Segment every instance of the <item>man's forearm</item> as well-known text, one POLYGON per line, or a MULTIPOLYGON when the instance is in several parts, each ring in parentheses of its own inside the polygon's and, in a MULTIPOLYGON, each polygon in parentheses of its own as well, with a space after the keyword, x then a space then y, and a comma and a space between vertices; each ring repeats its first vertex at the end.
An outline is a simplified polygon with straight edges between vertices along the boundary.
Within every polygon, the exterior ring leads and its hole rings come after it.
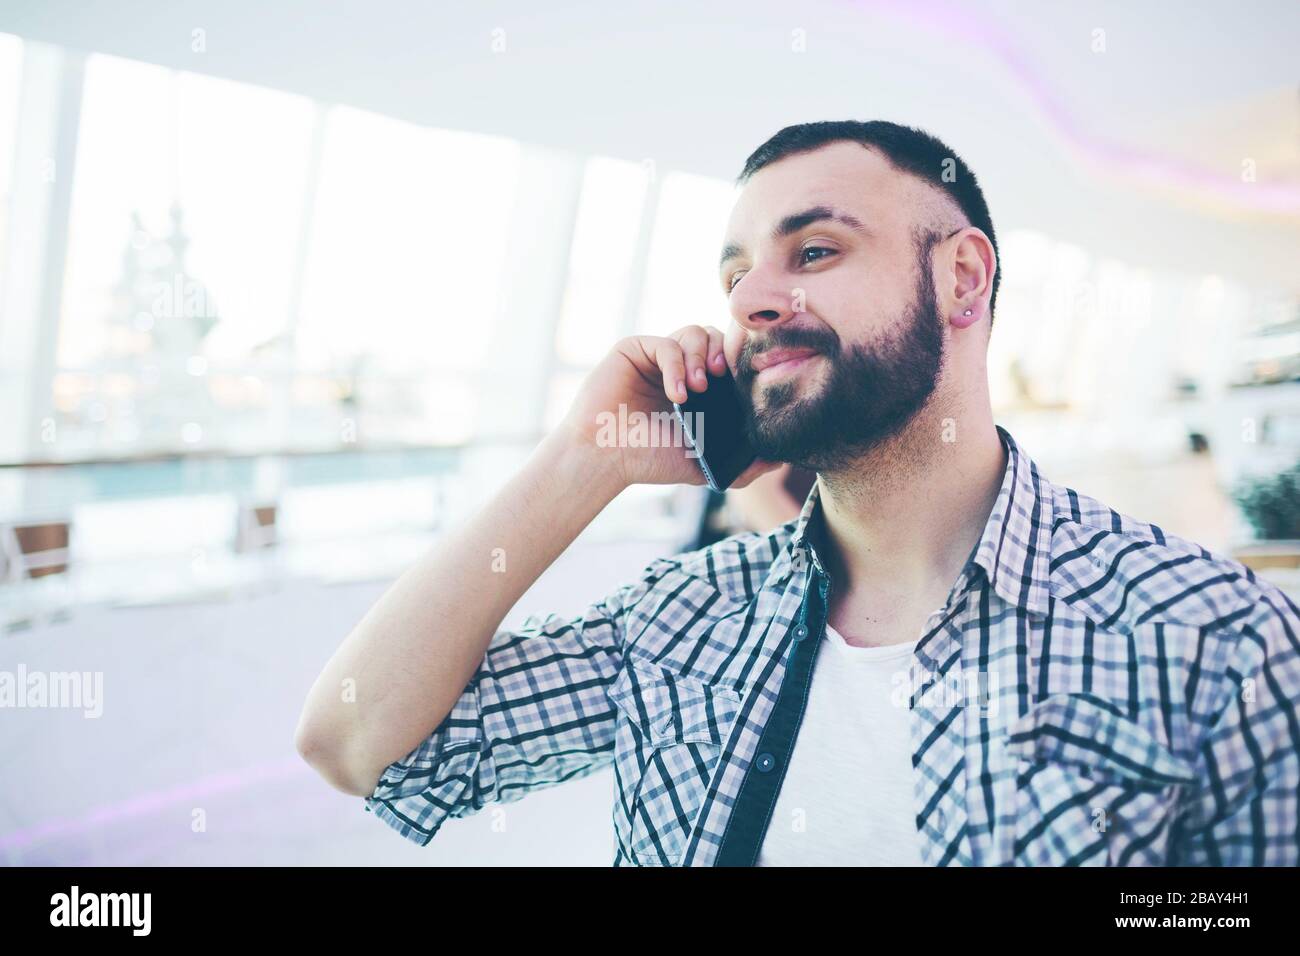
POLYGON ((358 795, 370 794, 384 768, 407 754, 447 716, 482 661, 491 638, 515 603, 623 487, 614 450, 609 455, 571 441, 561 432, 554 432, 541 442, 525 465, 472 520, 453 532, 420 562, 403 574, 342 643, 310 691, 297 731, 297 749, 334 787, 358 795))

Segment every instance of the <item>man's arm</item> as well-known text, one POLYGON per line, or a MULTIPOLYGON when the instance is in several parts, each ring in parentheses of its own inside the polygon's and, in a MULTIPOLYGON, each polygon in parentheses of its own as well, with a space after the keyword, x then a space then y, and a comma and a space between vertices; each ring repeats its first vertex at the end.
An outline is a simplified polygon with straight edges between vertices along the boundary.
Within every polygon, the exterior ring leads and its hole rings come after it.
MULTIPOLYGON (((500 622, 523 594, 617 493, 632 483, 703 483, 702 472, 682 447, 629 447, 624 435, 611 434, 610 423, 629 420, 618 409, 648 415, 672 410, 670 404, 706 387, 705 367, 718 371, 726 367, 721 331, 691 325, 669 337, 635 336, 620 341, 588 377, 563 423, 538 446, 526 465, 480 513, 396 582, 341 645, 310 691, 295 736, 299 753, 337 789, 363 797, 372 794, 384 769, 420 746, 436 752, 445 742, 436 733, 449 718, 481 724, 482 714, 469 714, 474 682, 484 677, 485 655, 500 622)), ((738 487, 776 466, 759 460, 736 481, 738 487)), ((545 720, 554 720, 556 698, 582 689, 555 685, 545 720)), ((580 684, 593 678, 589 672, 567 679, 580 684)), ((607 650, 612 637, 608 632, 597 638, 607 650)))
POLYGON ((335 653, 311 689, 297 730, 296 744, 301 755, 334 787, 357 796, 371 795, 383 769, 415 748, 449 713, 480 665, 497 627, 521 596, 623 487, 612 457, 594 454, 556 431, 541 443, 525 465, 475 518, 453 533, 436 550, 407 571, 375 605, 335 653))

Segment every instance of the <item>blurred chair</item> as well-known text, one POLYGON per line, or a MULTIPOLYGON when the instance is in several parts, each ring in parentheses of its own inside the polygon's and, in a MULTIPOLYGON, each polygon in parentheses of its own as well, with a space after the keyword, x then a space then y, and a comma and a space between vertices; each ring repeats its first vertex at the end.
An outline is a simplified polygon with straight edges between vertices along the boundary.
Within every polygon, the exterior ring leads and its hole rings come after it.
POLYGON ((69 557, 70 521, 54 521, 37 524, 11 524, 0 527, 0 579, 12 583, 29 578, 35 578, 64 573, 68 570, 69 557))
POLYGON ((277 538, 277 504, 258 505, 241 504, 238 511, 235 544, 236 553, 246 553, 275 545, 277 538))

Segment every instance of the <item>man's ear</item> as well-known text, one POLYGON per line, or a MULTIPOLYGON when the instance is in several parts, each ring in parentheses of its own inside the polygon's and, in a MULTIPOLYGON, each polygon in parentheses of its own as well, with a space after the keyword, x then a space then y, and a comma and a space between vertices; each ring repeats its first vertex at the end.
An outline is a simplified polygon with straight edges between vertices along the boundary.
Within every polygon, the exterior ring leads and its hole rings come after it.
POLYGON ((996 257, 991 244, 983 232, 976 227, 966 227, 954 250, 956 257, 954 263, 954 296, 953 313, 949 318, 955 328, 964 329, 979 321, 988 311, 987 294, 991 289, 997 269, 996 257))
POLYGON ((949 322, 957 329, 965 329, 979 321, 983 312, 982 303, 977 302, 963 307, 959 306, 961 310, 949 318, 949 322))

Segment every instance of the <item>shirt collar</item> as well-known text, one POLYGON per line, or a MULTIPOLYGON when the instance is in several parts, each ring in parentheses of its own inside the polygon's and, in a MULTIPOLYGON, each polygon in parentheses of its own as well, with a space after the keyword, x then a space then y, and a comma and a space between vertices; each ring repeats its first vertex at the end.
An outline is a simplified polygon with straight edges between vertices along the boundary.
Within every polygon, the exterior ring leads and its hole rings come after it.
MULTIPOLYGON (((967 589, 981 571, 996 593, 1010 604, 1045 614, 1049 592, 1050 548, 1054 512, 1052 487, 1032 460, 1001 425, 995 425, 1007 458, 1002 482, 982 534, 949 597, 949 604, 967 589)), ((793 555, 806 546, 812 563, 819 569, 825 568, 818 555, 826 553, 827 539, 819 498, 820 483, 815 481, 797 519, 788 545, 777 554, 770 571, 770 580, 782 580, 794 570, 793 555)))

